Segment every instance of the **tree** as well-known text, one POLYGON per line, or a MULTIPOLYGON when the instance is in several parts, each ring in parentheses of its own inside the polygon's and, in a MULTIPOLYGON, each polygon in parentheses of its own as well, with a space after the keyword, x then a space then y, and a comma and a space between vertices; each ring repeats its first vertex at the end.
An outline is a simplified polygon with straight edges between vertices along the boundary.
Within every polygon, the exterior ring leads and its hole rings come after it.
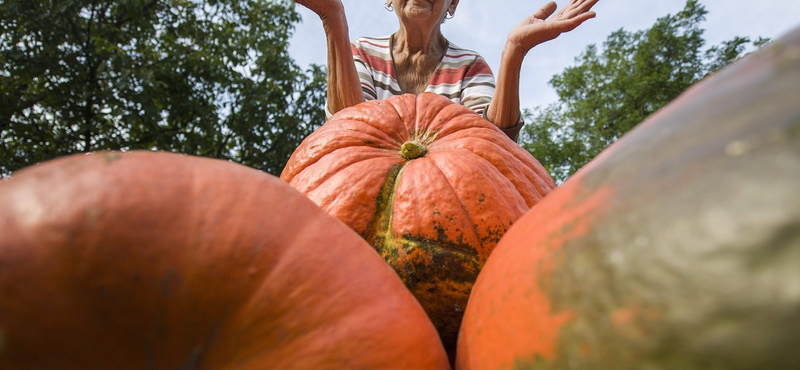
POLYGON ((165 150, 230 160, 276 174, 280 172, 289 156, 302 139, 324 120, 325 78, 323 68, 313 67, 304 73, 288 55, 288 40, 299 17, 290 0, 1 0, 0 6, 0 175, 4 176, 19 168, 62 155, 106 149, 119 150, 144 149, 165 150))
MULTIPOLYGON (((542 162, 556 180, 561 182, 584 165, 606 147, 701 79, 742 56, 751 39, 740 36, 703 51, 705 42, 700 25, 708 11, 696 0, 688 0, 683 10, 676 14, 659 18, 650 29, 634 32, 621 29, 609 35, 601 50, 591 44, 576 60, 577 65, 566 68, 564 72, 553 77, 550 82, 559 96, 558 101, 545 107, 526 111, 526 127, 521 138, 522 145, 542 162)), ((769 41, 760 38, 752 43, 757 47, 769 41)))

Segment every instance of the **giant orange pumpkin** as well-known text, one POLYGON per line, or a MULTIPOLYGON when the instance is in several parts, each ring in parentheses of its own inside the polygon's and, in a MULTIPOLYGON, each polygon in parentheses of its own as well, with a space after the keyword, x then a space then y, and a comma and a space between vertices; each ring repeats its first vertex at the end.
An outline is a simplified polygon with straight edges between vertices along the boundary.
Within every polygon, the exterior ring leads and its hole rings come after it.
POLYGON ((458 347, 457 370, 533 369, 800 369, 800 189, 800 29, 704 80, 622 138, 518 221, 500 242, 477 279, 463 320, 458 347))
POLYGON ((448 369, 447 358, 432 323, 389 266, 358 235, 276 177, 227 162, 165 153, 135 152, 71 156, 23 170, 0 186, 0 369, 448 369))
POLYGON ((426 93, 418 96, 410 95, 397 96, 384 101, 372 101, 341 111, 305 140, 293 154, 280 177, 311 198, 325 210, 350 226, 366 239, 396 270, 432 318, 446 345, 454 347, 458 328, 471 286, 480 268, 498 241, 512 223, 553 189, 553 181, 541 165, 527 152, 506 137, 499 129, 470 110, 436 94, 426 93))

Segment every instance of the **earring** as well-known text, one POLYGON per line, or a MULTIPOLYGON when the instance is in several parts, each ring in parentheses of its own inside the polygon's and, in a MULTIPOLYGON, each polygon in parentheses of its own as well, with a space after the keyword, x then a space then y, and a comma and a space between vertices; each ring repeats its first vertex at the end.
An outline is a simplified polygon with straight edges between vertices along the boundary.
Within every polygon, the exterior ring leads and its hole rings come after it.
POLYGON ((454 16, 454 12, 449 12, 445 15, 445 19, 449 19, 448 20, 453 18, 454 16))
POLYGON ((387 11, 392 12, 393 12, 394 8, 393 10, 393 4, 391 3, 386 3, 384 6, 387 11))

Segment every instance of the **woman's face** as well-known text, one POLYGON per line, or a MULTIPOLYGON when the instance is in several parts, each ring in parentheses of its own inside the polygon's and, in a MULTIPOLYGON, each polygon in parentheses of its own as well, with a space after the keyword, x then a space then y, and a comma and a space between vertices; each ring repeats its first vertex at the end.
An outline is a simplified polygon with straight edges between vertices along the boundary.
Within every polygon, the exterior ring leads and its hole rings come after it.
POLYGON ((459 0, 387 0, 387 6, 392 5, 400 21, 403 22, 412 20, 420 23, 420 21, 433 24, 440 24, 448 12, 454 13, 459 0))

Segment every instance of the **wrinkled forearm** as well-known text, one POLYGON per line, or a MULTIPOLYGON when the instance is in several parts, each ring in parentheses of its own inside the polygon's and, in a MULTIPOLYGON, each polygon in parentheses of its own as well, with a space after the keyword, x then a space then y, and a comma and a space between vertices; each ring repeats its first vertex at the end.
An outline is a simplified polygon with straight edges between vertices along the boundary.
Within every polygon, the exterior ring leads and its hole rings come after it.
POLYGON ((520 116, 519 87, 522 63, 524 59, 525 53, 521 52, 519 48, 506 43, 501 56, 501 61, 497 77, 496 88, 491 102, 487 110, 486 118, 502 129, 517 126, 520 116))
POLYGON ((361 90, 360 83, 352 55, 347 22, 343 8, 340 10, 321 18, 327 39, 327 61, 328 73, 327 106, 332 114, 348 107, 361 103, 365 100, 361 90))

